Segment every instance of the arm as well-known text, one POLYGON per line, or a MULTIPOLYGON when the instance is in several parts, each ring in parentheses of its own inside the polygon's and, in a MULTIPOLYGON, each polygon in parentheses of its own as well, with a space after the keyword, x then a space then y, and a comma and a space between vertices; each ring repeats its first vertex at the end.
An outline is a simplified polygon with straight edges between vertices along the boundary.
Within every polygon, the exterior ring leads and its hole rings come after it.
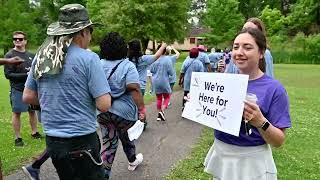
POLYGON ((209 58, 207 54, 203 52, 204 54, 205 61, 204 59, 205 63, 206 67, 205 67, 207 70, 207 72, 212 72, 212 71, 209 58))
POLYGON ((155 54, 154 56, 156 61, 162 54, 167 45, 165 44, 167 43, 162 43, 162 45, 161 46, 155 54))
POLYGON ((206 63, 207 68, 206 66, 208 72, 212 72, 212 71, 210 63, 206 63))
POLYGON ((16 57, 10 58, 0 58, 0 65, 9 64, 22 64, 20 63, 24 62, 24 60, 17 56, 16 57))
POLYGON ((133 99, 138 108, 139 114, 139 119, 144 122, 145 118, 145 114, 146 112, 144 104, 144 100, 140 90, 140 87, 138 83, 130 83, 132 84, 127 84, 126 88, 128 92, 130 92, 133 99))
POLYGON ((178 51, 173 47, 175 46, 171 46, 173 51, 175 52, 175 55, 177 59, 178 59, 180 55, 179 51, 178 51))
POLYGON ((244 113, 244 117, 249 120, 249 123, 258 129, 261 135, 265 141, 275 147, 279 147, 284 143, 285 137, 285 131, 282 129, 278 128, 274 126, 270 123, 270 125, 266 131, 262 130, 261 128, 265 121, 268 121, 263 115, 260 110, 259 106, 257 104, 250 102, 245 102, 244 113))
POLYGON ((184 79, 184 73, 181 72, 180 75, 179 80, 179 84, 182 88, 183 87, 184 79))
POLYGON ((30 89, 27 87, 25 87, 23 93, 23 98, 22 98, 24 103, 29 104, 35 105, 39 105, 39 102, 38 95, 37 91, 35 91, 31 89, 30 89))
POLYGON ((26 73, 16 73, 15 70, 15 66, 13 65, 5 65, 4 69, 5 77, 10 80, 14 81, 25 80, 27 78, 28 74, 26 73))
POLYGON ((109 93, 107 94, 105 94, 96 98, 95 101, 97 109, 101 112, 107 112, 111 106, 111 97, 109 93))

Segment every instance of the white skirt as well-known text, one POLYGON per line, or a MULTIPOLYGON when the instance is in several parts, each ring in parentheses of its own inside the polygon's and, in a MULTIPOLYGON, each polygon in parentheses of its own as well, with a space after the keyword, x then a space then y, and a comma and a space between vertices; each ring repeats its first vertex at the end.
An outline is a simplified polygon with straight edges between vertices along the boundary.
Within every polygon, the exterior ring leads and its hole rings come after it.
POLYGON ((270 146, 266 144, 261 146, 245 147, 227 144, 215 138, 214 142, 207 155, 204 163, 205 169, 204 171, 213 175, 214 178, 224 180, 277 180, 277 170, 273 159, 272 152, 270 146))

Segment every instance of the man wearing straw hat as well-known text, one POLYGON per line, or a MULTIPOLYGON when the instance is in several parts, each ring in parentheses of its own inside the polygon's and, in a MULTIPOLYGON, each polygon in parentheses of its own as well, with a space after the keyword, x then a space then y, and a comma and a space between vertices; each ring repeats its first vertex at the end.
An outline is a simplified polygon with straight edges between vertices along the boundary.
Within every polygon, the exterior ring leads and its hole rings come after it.
POLYGON ((100 143, 96 131, 97 126, 96 117, 96 108, 102 112, 107 112, 111 104, 110 89, 99 59, 98 55, 90 51, 86 50, 91 40, 91 35, 93 28, 87 10, 82 5, 76 4, 68 4, 59 9, 59 21, 48 26, 47 33, 48 37, 38 50, 25 86, 23 97, 24 101, 35 105, 39 104, 41 108, 41 117, 46 137, 47 150, 61 180, 68 179, 103 179, 103 174, 102 162, 100 156, 100 143))

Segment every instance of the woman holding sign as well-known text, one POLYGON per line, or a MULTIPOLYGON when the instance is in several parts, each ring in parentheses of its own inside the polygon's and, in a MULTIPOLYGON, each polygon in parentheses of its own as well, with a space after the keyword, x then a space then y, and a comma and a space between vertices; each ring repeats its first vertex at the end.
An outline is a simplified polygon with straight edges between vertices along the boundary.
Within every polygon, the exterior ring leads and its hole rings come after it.
POLYGON ((285 137, 285 129, 291 127, 291 122, 289 112, 289 105, 287 92, 279 82, 268 76, 259 68, 259 64, 264 64, 264 55, 266 48, 266 39, 263 33, 259 30, 251 28, 247 28, 242 30, 235 39, 233 45, 232 58, 238 69, 241 74, 249 74, 249 79, 247 93, 255 94, 257 98, 256 102, 248 100, 245 101, 243 117, 251 126, 251 133, 247 134, 245 130, 245 125, 244 120, 241 124, 239 137, 231 135, 215 130, 215 139, 214 144, 209 151, 205 160, 205 171, 214 175, 215 178, 224 180, 253 179, 258 180, 273 179, 277 179, 277 170, 273 158, 270 146, 279 147, 284 143, 285 137))

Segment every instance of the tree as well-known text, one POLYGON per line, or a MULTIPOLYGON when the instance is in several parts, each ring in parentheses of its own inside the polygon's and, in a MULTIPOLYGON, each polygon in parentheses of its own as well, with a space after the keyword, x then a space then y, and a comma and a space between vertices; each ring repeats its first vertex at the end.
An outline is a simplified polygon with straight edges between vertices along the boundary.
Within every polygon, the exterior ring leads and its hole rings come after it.
POLYGON ((190 0, 179 0, 181 1, 164 0, 160 1, 156 0, 120 0, 116 1, 110 0, 93 0, 88 2, 88 8, 94 20, 99 21, 104 25, 108 31, 117 31, 127 39, 137 38, 141 40, 145 49, 149 40, 154 40, 172 42, 184 38, 186 33, 187 28, 186 24, 187 24, 188 13, 190 6, 190 0))
POLYGON ((282 15, 280 11, 281 10, 275 9, 277 8, 271 9, 268 4, 261 13, 260 19, 263 21, 266 27, 268 35, 266 36, 272 36, 281 31, 284 29, 285 18, 282 15))
POLYGON ((49 21, 49 22, 56 21, 58 18, 58 12, 59 8, 67 4, 71 4, 75 3, 80 4, 84 6, 86 6, 87 2, 87 0, 42 0, 40 1, 41 7, 44 11, 43 13, 47 14, 49 21))
POLYGON ((291 34, 295 34, 297 32, 301 31, 305 33, 306 35, 320 32, 320 2, 316 0, 298 0, 291 8, 291 12, 288 16, 288 26, 291 31, 291 34))
POLYGON ((0 12, 1 26, 4 28, 0 28, 0 48, 1 46, 4 50, 5 54, 11 46, 12 48, 12 34, 13 32, 18 30, 26 32, 28 39, 28 44, 32 44, 36 42, 37 36, 37 27, 34 23, 34 20, 33 11, 30 7, 29 2, 28 0, 10 0, 6 1, 2 1, 1 4, 0 8, 0 12))
POLYGON ((188 13, 190 17, 189 18, 190 21, 188 22, 193 26, 200 26, 204 23, 202 23, 203 16, 206 10, 206 8, 207 0, 191 0, 191 7, 189 12, 188 13), (195 23, 195 18, 198 21, 196 22, 195 23))
POLYGON ((238 2, 235 0, 208 0, 207 8, 207 12, 204 18, 204 24, 211 29, 210 33, 206 34, 206 43, 209 45, 216 45, 220 43, 226 42, 230 42, 234 38, 236 34, 241 28, 243 24, 244 19, 243 15, 239 12, 238 7, 238 2))

